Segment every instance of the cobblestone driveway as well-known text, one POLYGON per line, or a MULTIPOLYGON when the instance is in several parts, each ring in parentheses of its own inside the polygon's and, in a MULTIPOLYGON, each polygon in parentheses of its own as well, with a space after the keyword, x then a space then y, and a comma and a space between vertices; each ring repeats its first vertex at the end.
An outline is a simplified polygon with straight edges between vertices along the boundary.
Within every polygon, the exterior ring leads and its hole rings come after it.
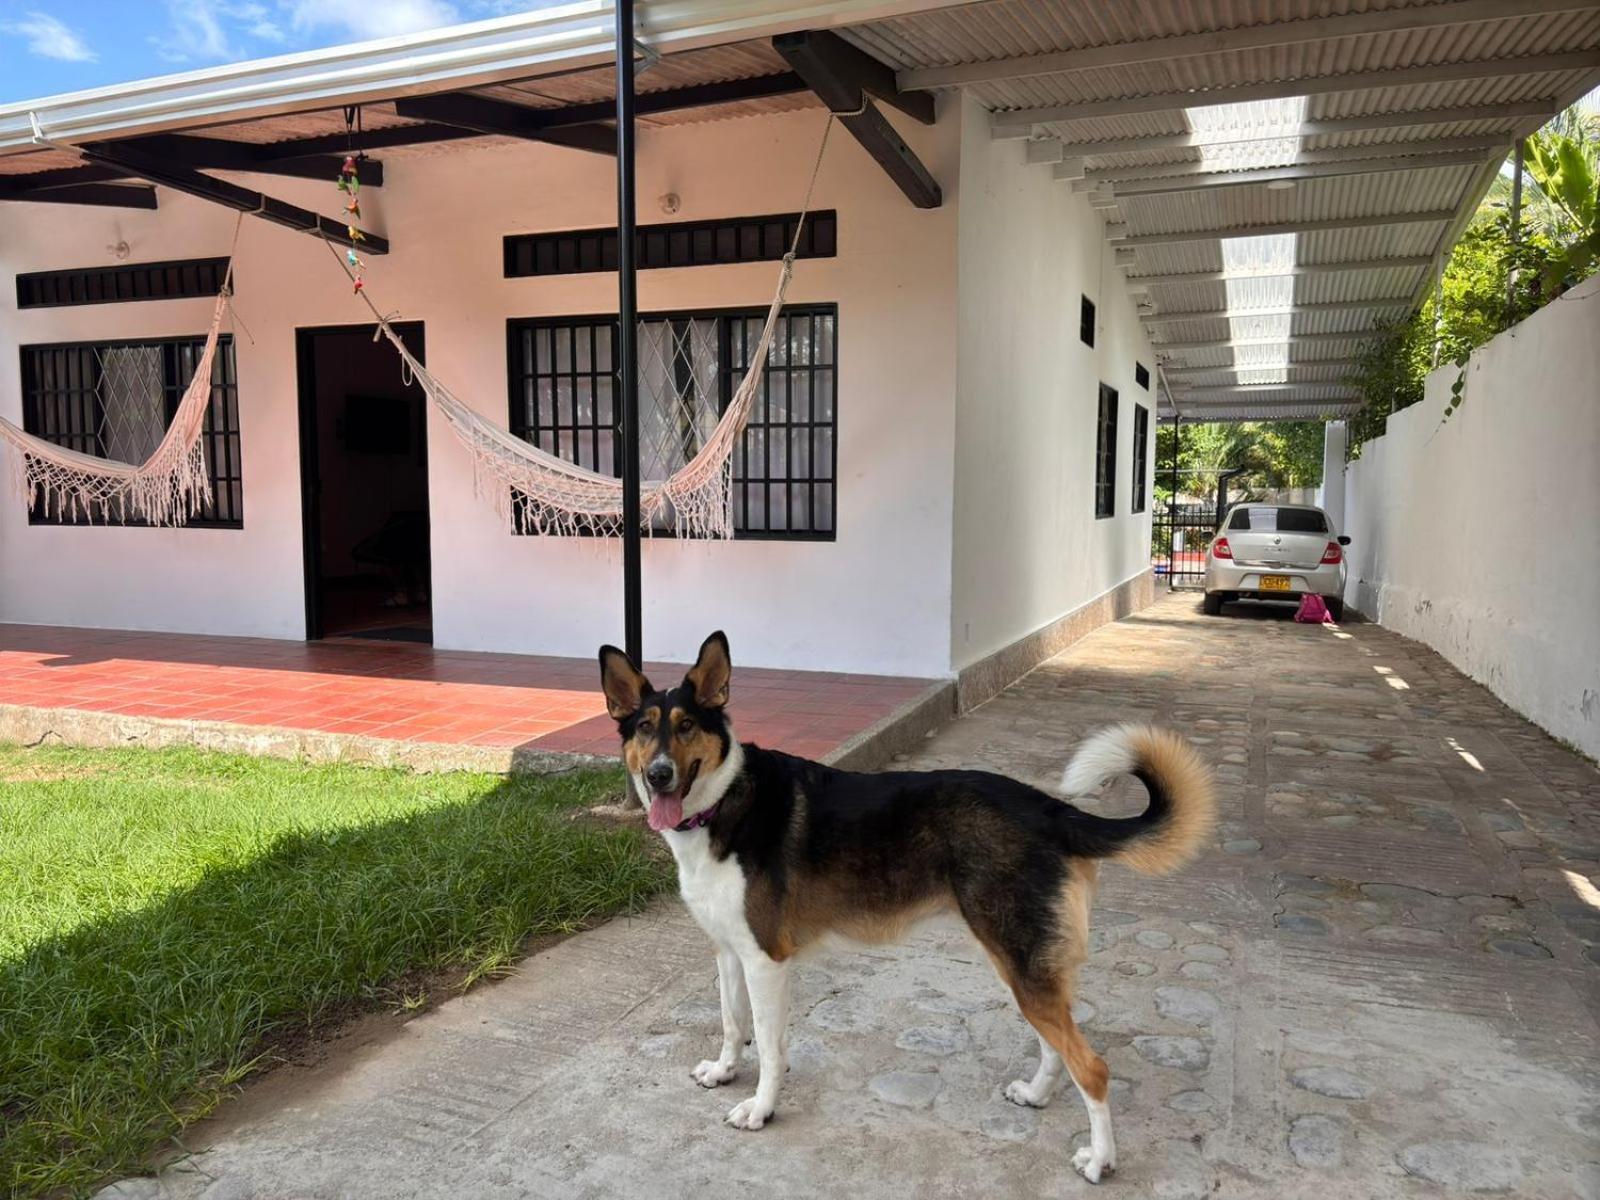
MULTIPOLYGON (((911 766, 987 766, 1050 786, 1077 738, 1106 722, 1149 718, 1183 729, 1219 764, 1224 822, 1216 850, 1179 877, 1152 881, 1110 868, 1094 915, 1095 951, 1082 975, 1080 1022, 1110 1065, 1121 1170, 1098 1194, 1115 1197, 1421 1197, 1496 1191, 1544 1200, 1600 1196, 1600 776, 1426 650, 1368 624, 1334 630, 1295 625, 1273 612, 1202 618, 1195 598, 1180 595, 1100 631, 928 742, 911 766)), ((675 903, 556 946, 511 981, 479 990, 406 1026, 397 1040, 319 1071, 283 1074, 209 1133, 211 1148, 161 1180, 123 1184, 127 1193, 232 1198, 351 1196, 1079 1196, 1091 1191, 1066 1165, 1088 1122, 1070 1087, 1042 1112, 1005 1102, 1002 1085, 1031 1072, 1035 1042, 976 949, 949 923, 925 927, 906 947, 822 956, 798 973, 791 1071, 774 1123, 756 1135, 720 1126, 721 1114, 753 1085, 753 1068, 717 1094, 694 1087, 687 1070, 717 1043, 715 973, 703 940, 675 903)), ((1106 797, 1106 812, 1132 806, 1132 791, 1106 797)))

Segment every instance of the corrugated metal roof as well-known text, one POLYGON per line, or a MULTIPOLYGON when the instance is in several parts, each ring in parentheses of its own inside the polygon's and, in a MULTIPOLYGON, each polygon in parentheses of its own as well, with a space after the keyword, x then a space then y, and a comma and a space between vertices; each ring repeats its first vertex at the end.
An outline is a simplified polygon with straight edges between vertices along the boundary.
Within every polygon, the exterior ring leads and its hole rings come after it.
MULTIPOLYGON (((1506 146, 1600 81, 1600 63, 1549 69, 1538 57, 1600 49, 1600 3, 1574 3, 1568 10, 1507 15, 1480 3, 1462 11, 1485 19, 1392 31, 1296 38, 1291 25, 1281 45, 1164 53, 1159 39, 1383 11, 1428 8, 1423 24, 1451 5, 1410 0, 1158 0, 1126 5, 1095 0, 993 0, 956 9, 902 16, 852 28, 846 36, 899 70, 918 70, 1138 43, 1121 64, 1038 74, 990 70, 961 89, 994 111, 1052 109, 1048 122, 1034 124, 1033 136, 1060 140, 1092 176, 1171 164, 1180 176, 1200 163, 1209 172, 1295 164, 1304 152, 1345 147, 1381 147, 1374 158, 1421 151, 1420 142, 1468 138, 1506 146), (1482 75, 1432 83, 1406 82, 1406 69, 1483 63, 1482 75), (1229 88, 1281 85, 1282 101, 1227 105, 1229 88), (1151 111, 1076 116, 1062 107, 1128 100, 1151 111), (1176 134, 1227 146, 1129 146, 1127 140, 1176 134), (1356 123, 1356 128, 1299 134, 1300 121, 1356 123), (1540 106, 1540 111, 1494 112, 1505 105, 1540 106), (1124 142, 1097 156, 1091 142, 1124 142), (1361 75, 1347 86, 1337 77, 1361 75)), ((1386 258, 1440 258, 1491 176, 1494 149, 1475 162, 1360 174, 1317 174, 1278 191, 1258 183, 1160 193, 1121 192, 1108 214, 1126 237, 1264 228, 1270 236, 1132 246, 1128 277, 1225 272, 1229 278, 1147 284, 1148 309, 1163 317, 1188 310, 1228 314, 1148 325, 1157 345, 1202 343, 1170 354, 1186 364, 1225 367, 1246 364, 1258 380, 1289 362, 1352 356, 1376 321, 1402 313, 1426 286, 1428 267, 1385 267, 1386 258), (1273 227, 1449 211, 1454 220, 1272 233, 1273 227), (1264 278, 1260 272, 1290 264, 1372 263, 1349 271, 1264 278), (1332 311, 1300 306, 1366 302, 1372 306, 1332 311), (1288 338, 1343 333, 1353 338, 1296 342, 1288 338), (1261 313, 1290 305, 1292 316, 1261 313)), ((1336 410, 1338 387, 1325 384, 1178 402, 1233 419, 1274 414, 1301 416, 1336 410)), ((1224 370, 1190 378, 1230 383, 1241 376, 1224 370)))

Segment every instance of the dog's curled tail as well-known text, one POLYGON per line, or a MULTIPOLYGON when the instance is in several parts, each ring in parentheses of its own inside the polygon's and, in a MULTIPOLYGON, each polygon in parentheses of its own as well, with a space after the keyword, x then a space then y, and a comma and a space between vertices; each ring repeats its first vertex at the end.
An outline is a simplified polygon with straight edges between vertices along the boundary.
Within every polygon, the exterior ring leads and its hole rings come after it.
POLYGON ((1144 783, 1151 799, 1144 813, 1128 819, 1111 819, 1071 810, 1071 841, 1076 852, 1121 862, 1144 874, 1160 875, 1175 871, 1197 855, 1209 838, 1217 820, 1213 772, 1190 743, 1175 733, 1148 725, 1128 724, 1104 729, 1082 743, 1065 769, 1061 788, 1070 797, 1081 796, 1114 777, 1130 773, 1144 783))

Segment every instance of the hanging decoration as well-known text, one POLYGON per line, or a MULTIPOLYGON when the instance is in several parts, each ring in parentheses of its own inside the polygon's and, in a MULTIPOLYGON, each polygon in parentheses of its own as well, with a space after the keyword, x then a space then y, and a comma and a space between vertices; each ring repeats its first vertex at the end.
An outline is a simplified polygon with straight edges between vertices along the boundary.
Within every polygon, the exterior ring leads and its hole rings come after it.
MULTIPOLYGON (((347 128, 347 154, 342 163, 336 185, 338 191, 348 198, 342 209, 347 217, 347 235, 352 243, 364 240, 364 236, 354 223, 361 218, 359 166, 366 156, 354 149, 354 135, 361 127, 361 106, 347 106, 343 109, 347 128)), ((363 269, 365 264, 352 247, 347 254, 346 261, 351 271, 353 291, 360 294, 364 287, 363 269)))

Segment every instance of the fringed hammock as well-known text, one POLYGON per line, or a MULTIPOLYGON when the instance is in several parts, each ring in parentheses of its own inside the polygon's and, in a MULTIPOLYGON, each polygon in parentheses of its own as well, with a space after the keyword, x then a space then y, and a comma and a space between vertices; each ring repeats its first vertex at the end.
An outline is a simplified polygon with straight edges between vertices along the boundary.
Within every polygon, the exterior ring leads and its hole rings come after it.
MULTIPOLYGON (((195 373, 159 446, 142 464, 133 464, 79 453, 32 435, 0 418, 0 432, 10 445, 17 479, 31 504, 88 517, 132 517, 158 525, 181 525, 211 500, 201 435, 211 391, 211 365, 231 285, 224 283, 195 373)), ((618 535, 623 525, 622 480, 565 459, 492 423, 463 401, 420 363, 364 288, 355 290, 402 361, 403 372, 416 381, 472 457, 475 487, 517 531, 526 533, 618 535)), ((663 479, 641 482, 641 525, 646 532, 668 529, 688 538, 731 538, 734 528, 731 493, 733 456, 749 420, 777 328, 833 118, 829 114, 788 252, 783 256, 776 288, 757 338, 749 350, 746 369, 714 427, 701 434, 707 396, 698 364, 688 372, 692 382, 665 400, 665 417, 686 460, 663 479)), ((347 261, 327 242, 341 269, 355 279, 347 261)))
POLYGON ((137 464, 85 454, 33 435, 0 417, 0 437, 7 443, 14 481, 31 509, 71 519, 137 519, 153 525, 181 525, 211 502, 210 478, 200 437, 213 392, 212 370, 222 319, 231 297, 232 257, 194 372, 159 443, 143 462, 137 464))

